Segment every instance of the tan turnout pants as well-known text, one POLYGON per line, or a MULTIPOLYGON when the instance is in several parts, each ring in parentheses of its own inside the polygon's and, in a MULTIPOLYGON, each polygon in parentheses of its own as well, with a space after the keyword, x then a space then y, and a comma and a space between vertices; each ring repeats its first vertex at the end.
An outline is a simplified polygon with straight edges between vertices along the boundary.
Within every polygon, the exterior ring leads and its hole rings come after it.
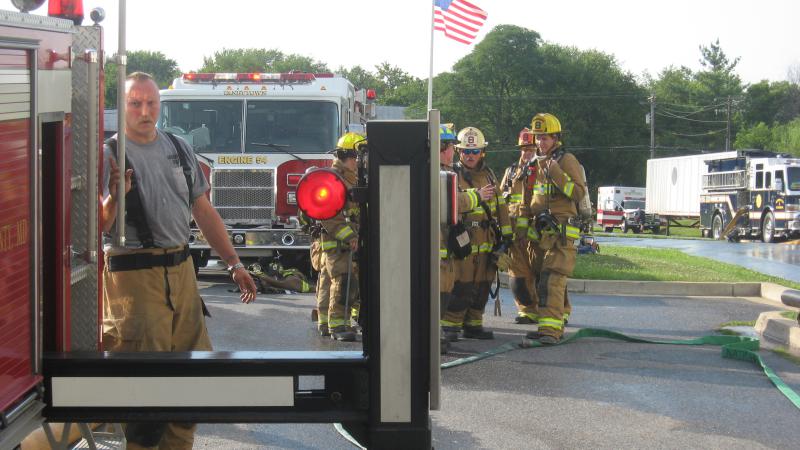
MULTIPOLYGON (((156 267, 138 270, 110 272, 108 259, 116 254, 108 251, 103 276, 103 335, 102 342, 104 351, 135 352, 212 350, 204 319, 202 302, 197 287, 192 258, 172 267, 156 267)), ((196 425, 183 423, 164 424, 130 424, 125 427, 128 438, 128 449, 192 449, 196 425)), ((180 247, 169 249, 141 249, 130 252, 158 254, 182 251, 180 247)))

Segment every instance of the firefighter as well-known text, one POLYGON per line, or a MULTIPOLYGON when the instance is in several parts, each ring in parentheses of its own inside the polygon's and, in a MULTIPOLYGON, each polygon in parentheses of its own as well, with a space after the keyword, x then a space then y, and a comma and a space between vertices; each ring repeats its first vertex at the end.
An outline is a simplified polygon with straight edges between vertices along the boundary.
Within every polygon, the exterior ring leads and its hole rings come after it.
POLYGON ((575 264, 576 252, 574 241, 580 238, 576 204, 585 194, 580 165, 574 155, 565 151, 561 141, 561 123, 553 114, 541 113, 532 117, 531 130, 535 136, 537 148, 535 157, 536 175, 530 206, 530 216, 529 237, 534 241, 531 246, 534 250, 535 265, 541 268, 536 285, 538 300, 538 331, 528 332, 527 338, 538 339, 542 344, 550 345, 558 343, 564 333, 567 277, 571 275, 575 264))
POLYGON ((265 272, 259 263, 251 265, 248 269, 250 273, 259 285, 261 293, 269 293, 270 290, 280 292, 287 290, 303 293, 307 293, 315 291, 313 285, 309 283, 307 278, 300 270, 293 268, 286 268, 277 260, 273 260, 267 267, 265 272))
POLYGON ((532 255, 528 248, 529 207, 531 195, 531 181, 534 175, 531 164, 535 149, 534 135, 527 127, 519 132, 518 146, 520 150, 520 156, 519 160, 506 169, 501 185, 508 206, 510 221, 514 228, 514 239, 510 249, 509 283, 518 311, 514 322, 518 324, 532 324, 537 323, 538 315, 537 304, 534 300, 534 278, 532 274, 532 255))
POLYGON ((312 321, 317 321, 317 330, 321 337, 326 337, 330 336, 328 321, 328 315, 330 291, 330 280, 323 266, 323 254, 321 238, 321 232, 322 228, 319 223, 315 223, 301 212, 298 214, 306 223, 304 226, 311 237, 310 252, 310 260, 312 268, 317 273, 316 294, 316 307, 312 312, 312 321))
POLYGON ((460 154, 460 163, 454 167, 459 179, 459 188, 464 191, 474 193, 478 198, 478 205, 462 214, 460 219, 468 232, 472 248, 469 256, 455 263, 456 279, 446 313, 441 323, 448 334, 463 329, 463 338, 480 339, 493 339, 493 333, 483 328, 483 313, 490 294, 490 286, 496 275, 497 267, 493 254, 500 241, 510 242, 512 235, 512 229, 509 223, 507 206, 500 193, 497 178, 485 162, 485 148, 487 144, 481 131, 473 127, 466 127, 458 133, 456 146, 460 154))
MULTIPOLYGON (((440 348, 442 353, 446 353, 449 346, 449 342, 458 340, 458 333, 447 327, 444 317, 451 299, 456 276, 455 271, 455 258, 457 257, 447 244, 453 227, 445 225, 440 230, 440 315, 442 330, 440 340, 440 348)), ((451 124, 442 124, 440 128, 440 170, 452 172, 455 147, 458 141, 451 124)), ((478 196, 475 190, 461 191, 457 198, 459 211, 470 211, 478 206, 478 196)))
MULTIPOLYGON (((349 319, 348 315, 355 315, 358 310, 358 281, 354 255, 358 248, 359 229, 358 225, 359 205, 349 199, 344 209, 331 219, 321 221, 322 228, 320 239, 323 252, 321 260, 322 269, 330 280, 330 292, 328 303, 328 326, 332 340, 355 341, 355 332, 348 327, 349 319)), ((334 151, 336 158, 331 166, 343 177, 348 189, 356 186, 358 157, 360 149, 366 145, 366 138, 358 133, 349 132, 341 136, 334 151)))

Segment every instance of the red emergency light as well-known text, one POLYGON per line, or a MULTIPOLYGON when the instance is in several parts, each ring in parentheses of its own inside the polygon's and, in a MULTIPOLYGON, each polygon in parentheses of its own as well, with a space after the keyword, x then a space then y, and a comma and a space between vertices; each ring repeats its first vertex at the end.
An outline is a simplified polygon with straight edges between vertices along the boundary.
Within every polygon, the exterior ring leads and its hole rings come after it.
POLYGON ((317 78, 332 78, 333 74, 324 73, 318 74, 299 72, 289 72, 287 73, 187 73, 182 76, 183 80, 188 82, 209 83, 216 83, 220 82, 231 83, 278 83, 282 84, 297 83, 311 83, 317 78))
POLYGON ((80 25, 82 22, 84 17, 82 0, 50 0, 48 6, 48 15, 54 17, 72 20, 75 25, 80 25))
POLYGON ((332 218, 344 208, 347 195, 347 188, 342 178, 336 171, 326 168, 317 168, 306 173, 299 181, 297 189, 297 202, 299 209, 309 217, 316 220, 326 220, 332 218))
POLYGON ((368 89, 366 93, 366 98, 369 100, 375 100, 376 98, 376 93, 375 89, 368 89))

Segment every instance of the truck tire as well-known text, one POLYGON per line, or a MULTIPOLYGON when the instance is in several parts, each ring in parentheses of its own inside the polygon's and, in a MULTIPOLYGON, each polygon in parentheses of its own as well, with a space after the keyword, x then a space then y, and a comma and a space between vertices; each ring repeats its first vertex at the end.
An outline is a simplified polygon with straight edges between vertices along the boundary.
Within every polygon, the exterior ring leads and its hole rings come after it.
POLYGON ((769 243, 774 242, 775 238, 775 223, 774 214, 769 210, 763 217, 761 229, 761 235, 763 243, 769 243))
POLYGON ((655 236, 656 235, 660 233, 660 226, 656 226, 652 228, 652 232, 655 236))
POLYGON ((621 228, 621 232, 623 233, 627 233, 630 229, 627 224, 625 220, 623 220, 620 226, 621 228))
POLYGON ((635 227, 631 227, 631 231, 632 230, 634 234, 640 234, 642 231, 642 226, 633 226, 635 227))
POLYGON ((722 216, 718 213, 716 213, 712 220, 711 237, 715 240, 721 239, 722 232, 724 227, 722 216))

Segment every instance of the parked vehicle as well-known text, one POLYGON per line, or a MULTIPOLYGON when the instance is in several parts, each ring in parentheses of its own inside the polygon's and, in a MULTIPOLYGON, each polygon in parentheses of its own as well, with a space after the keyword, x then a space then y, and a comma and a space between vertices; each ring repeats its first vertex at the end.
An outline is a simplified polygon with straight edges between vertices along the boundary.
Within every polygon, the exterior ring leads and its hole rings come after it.
POLYGON ((615 186, 604 186, 598 188, 597 211, 597 224, 607 232, 613 232, 614 228, 619 228, 625 233, 630 230, 634 233, 639 233, 646 230, 651 230, 654 234, 660 231, 661 222, 657 214, 646 214, 645 188, 639 187, 615 186))
POLYGON ((763 151, 745 150, 732 157, 707 160, 708 173, 702 176, 703 193, 700 202, 700 219, 703 235, 719 239, 726 238, 732 241, 752 237, 759 238, 767 243, 776 239, 800 236, 800 158, 763 151))

